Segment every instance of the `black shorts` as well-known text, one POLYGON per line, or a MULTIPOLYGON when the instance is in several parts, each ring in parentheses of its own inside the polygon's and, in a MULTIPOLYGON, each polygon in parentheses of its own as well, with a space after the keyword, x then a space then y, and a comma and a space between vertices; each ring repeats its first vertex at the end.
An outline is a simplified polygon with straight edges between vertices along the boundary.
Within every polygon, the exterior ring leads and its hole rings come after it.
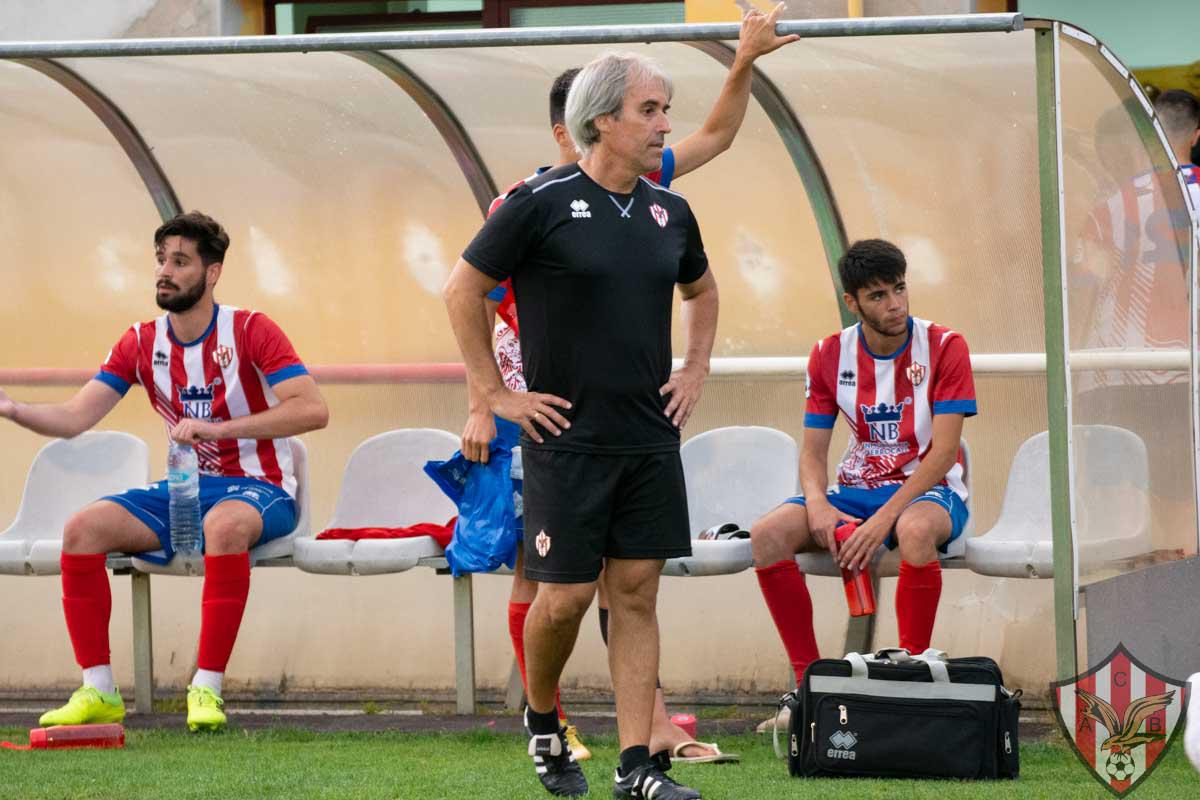
POLYGON ((636 559, 668 559, 692 554, 683 468, 678 452, 626 455, 601 455, 523 448, 525 537, 524 542, 524 568, 527 579, 557 583, 585 583, 597 580, 605 558, 636 559))

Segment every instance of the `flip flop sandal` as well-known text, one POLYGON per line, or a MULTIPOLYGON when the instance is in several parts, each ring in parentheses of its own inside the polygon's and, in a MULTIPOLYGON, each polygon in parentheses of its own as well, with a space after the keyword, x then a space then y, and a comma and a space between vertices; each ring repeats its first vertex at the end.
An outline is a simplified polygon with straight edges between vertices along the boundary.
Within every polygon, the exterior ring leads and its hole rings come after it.
POLYGON ((706 743, 693 740, 679 743, 671 749, 671 762, 676 763, 693 764, 716 763, 736 763, 740 761, 740 755, 722 752, 716 743, 706 743), (707 755, 687 757, 680 755, 688 746, 696 746, 708 748, 714 751, 712 755, 707 755))

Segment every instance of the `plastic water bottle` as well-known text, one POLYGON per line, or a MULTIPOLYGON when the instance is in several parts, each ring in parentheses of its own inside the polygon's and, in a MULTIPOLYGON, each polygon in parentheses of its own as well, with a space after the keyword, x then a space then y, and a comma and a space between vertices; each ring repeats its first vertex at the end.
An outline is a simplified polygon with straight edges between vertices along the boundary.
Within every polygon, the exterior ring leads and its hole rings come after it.
POLYGON ((169 448, 167 474, 169 501, 170 538, 173 551, 183 555, 193 555, 199 553, 202 531, 199 498, 199 480, 197 455, 193 447, 172 441, 169 448))
MULTIPOLYGON (((843 568, 841 570, 850 616, 855 617, 871 615, 875 613, 875 600, 870 567, 851 569, 843 568)), ((835 529, 835 537, 839 548, 855 532, 857 525, 851 522, 844 522, 835 529)))

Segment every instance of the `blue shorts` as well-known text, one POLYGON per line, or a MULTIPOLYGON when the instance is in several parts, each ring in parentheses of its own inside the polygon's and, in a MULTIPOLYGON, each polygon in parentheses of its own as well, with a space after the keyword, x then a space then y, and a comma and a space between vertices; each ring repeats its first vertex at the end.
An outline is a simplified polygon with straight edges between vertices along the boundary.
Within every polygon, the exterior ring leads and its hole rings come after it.
MULTIPOLYGON (((258 510, 263 522, 263 530, 257 545, 288 535, 296 528, 297 512, 295 501, 283 489, 262 480, 243 477, 217 477, 201 475, 200 480, 200 505, 202 519, 218 504, 228 501, 241 501, 258 510)), ((170 544, 168 483, 164 480, 142 488, 129 490, 121 494, 106 496, 100 499, 120 504, 147 526, 159 539, 161 550, 139 554, 140 558, 156 563, 167 564, 175 554, 170 544)), ((203 550, 203 534, 201 544, 203 550)))
MULTIPOLYGON (((838 510, 865 521, 877 512, 901 488, 902 483, 872 489, 838 486, 827 493, 827 500, 838 510)), ((945 509, 950 516, 952 529, 949 539, 938 547, 939 552, 946 553, 949 544, 962 534, 969 516, 969 511, 961 498, 945 485, 938 485, 912 501, 909 505, 924 502, 932 502, 945 509)), ((889 549, 895 549, 898 544, 893 530, 884 542, 889 549)), ((786 502, 805 506, 806 502, 803 496, 789 498, 786 502)))

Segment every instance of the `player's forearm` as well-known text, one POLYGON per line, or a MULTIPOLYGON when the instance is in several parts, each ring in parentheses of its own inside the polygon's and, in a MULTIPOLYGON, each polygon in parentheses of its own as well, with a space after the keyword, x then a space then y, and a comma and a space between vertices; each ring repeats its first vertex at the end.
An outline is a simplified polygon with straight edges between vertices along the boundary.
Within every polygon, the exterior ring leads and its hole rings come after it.
POLYGON ((492 351, 492 342, 485 297, 469 289, 449 285, 443 293, 450 321, 466 367, 470 401, 473 409, 477 399, 490 408, 490 397, 503 389, 504 385, 492 351))
POLYGON ((328 408, 322 398, 293 397, 281 401, 277 406, 261 412, 236 418, 216 424, 220 439, 249 439, 260 440, 286 438, 324 428, 328 422, 328 408))
POLYGON ((681 318, 684 327, 686 348, 684 358, 684 368, 701 368, 706 375, 710 368, 711 355, 714 344, 719 311, 719 297, 715 283, 700 293, 684 299, 681 303, 681 318))
POLYGON ((827 457, 806 451, 802 451, 800 462, 801 491, 808 502, 820 502, 825 500, 828 487, 828 466, 827 457))
POLYGON ((5 416, 17 425, 40 435, 59 438, 71 438, 80 434, 90 427, 87 420, 78 413, 64 404, 37 404, 14 402, 11 409, 5 416))

